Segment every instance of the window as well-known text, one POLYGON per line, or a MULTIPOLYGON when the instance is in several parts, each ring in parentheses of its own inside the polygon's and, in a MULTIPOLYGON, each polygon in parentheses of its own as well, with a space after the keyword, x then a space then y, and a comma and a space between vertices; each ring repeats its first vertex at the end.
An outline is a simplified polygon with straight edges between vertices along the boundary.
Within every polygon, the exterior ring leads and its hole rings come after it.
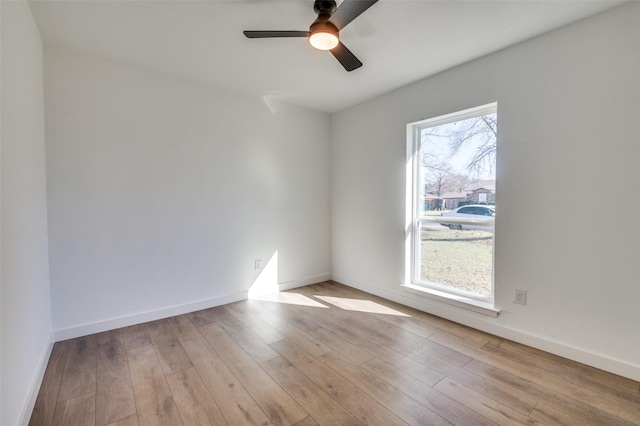
POLYGON ((493 257, 495 213, 497 132, 497 104, 491 104, 408 125, 408 204, 407 272, 407 281, 413 287, 454 300, 493 308, 493 257))

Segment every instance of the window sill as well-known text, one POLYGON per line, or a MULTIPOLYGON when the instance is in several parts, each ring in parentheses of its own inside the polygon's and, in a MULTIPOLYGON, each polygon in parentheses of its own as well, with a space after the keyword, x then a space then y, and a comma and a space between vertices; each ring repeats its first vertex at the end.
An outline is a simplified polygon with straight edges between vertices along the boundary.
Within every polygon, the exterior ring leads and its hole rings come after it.
POLYGON ((491 303, 484 302, 458 295, 448 293, 429 288, 411 284, 401 284, 405 292, 461 308, 489 316, 494 317, 498 317, 500 311, 494 307, 491 303))

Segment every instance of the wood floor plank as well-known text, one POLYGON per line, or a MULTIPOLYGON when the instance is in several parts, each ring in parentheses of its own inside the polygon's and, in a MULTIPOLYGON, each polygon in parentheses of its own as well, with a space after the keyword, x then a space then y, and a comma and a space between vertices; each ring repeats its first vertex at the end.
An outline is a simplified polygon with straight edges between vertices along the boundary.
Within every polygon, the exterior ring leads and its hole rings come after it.
POLYGON ((525 415, 485 396, 449 378, 445 378, 435 385, 434 389, 442 393, 473 410, 483 416, 499 425, 533 425, 538 423, 525 415))
MULTIPOLYGON (((380 403, 409 424, 448 425, 452 423, 457 424, 474 424, 469 422, 463 423, 451 422, 434 411, 429 407, 421 403, 407 394, 360 366, 353 363, 341 355, 331 352, 318 358, 323 363, 380 403)), ((421 392, 427 393, 434 392, 432 388, 416 380, 421 392)), ((489 424, 480 419, 476 419, 478 424, 489 424)))
POLYGON ((195 338, 183 343, 185 349, 206 387, 229 424, 234 425, 266 425, 270 423, 267 417, 220 357, 209 345, 204 338, 195 338))
POLYGON ((368 395, 362 390, 304 351, 299 347, 286 339, 274 343, 270 345, 285 359, 326 392, 362 423, 370 425, 398 425, 407 423, 368 395))
POLYGON ((96 389, 96 345, 94 336, 87 336, 67 341, 68 349, 68 353, 66 358, 65 367, 57 400, 62 401, 91 393, 95 393, 96 389))
POLYGON ((472 357, 468 355, 442 344, 432 341, 428 341, 413 349, 409 348, 404 352, 409 357, 418 360, 424 359, 425 356, 437 356, 446 360, 450 363, 452 363, 458 366, 463 366, 473 359, 472 357))
POLYGON ((146 345, 128 350, 128 360, 130 368, 133 388, 135 397, 138 417, 141 426, 157 426, 161 425, 174 426, 183 425, 171 392, 169 388, 159 360, 152 345, 146 345))
POLYGON ((169 320, 160 320, 147 323, 147 327, 149 335, 158 355, 162 367, 165 374, 169 374, 190 368, 192 364, 190 360, 175 334, 170 324, 169 320))
POLYGON ((307 416, 307 417, 299 422, 298 422, 293 426, 318 426, 318 424, 311 416, 307 416))
POLYGON ((252 357, 258 362, 269 360, 277 356, 277 353, 271 349, 269 345, 232 315, 223 307, 216 307, 208 310, 215 320, 215 324, 221 326, 229 336, 230 336, 252 357))
POLYGON ((350 340, 343 335, 337 332, 338 330, 322 326, 314 322, 312 318, 301 319, 300 323, 304 322, 308 333, 319 340, 323 341, 326 346, 333 350, 342 354, 357 364, 361 364, 373 358, 375 355, 368 351, 363 346, 359 346, 354 340, 350 340))
POLYGON ((546 425, 561 426, 583 426, 586 424, 584 420, 580 420, 553 408, 539 402, 531 413, 531 418, 541 422, 546 425))
POLYGON ((514 342, 504 341, 497 345, 493 344, 484 345, 482 349, 490 353, 525 366, 543 370, 578 386, 592 388, 601 394, 607 394, 626 401, 630 404, 640 406, 640 393, 631 380, 599 370, 585 366, 576 362, 567 360, 560 357, 529 348, 514 342))
POLYGON ((135 414, 136 410, 127 357, 122 330, 114 330, 96 335, 97 371, 96 402, 96 425, 101 426, 106 425, 125 418, 135 414))
POLYGON ((194 312, 186 314, 186 315, 195 327, 199 327, 210 324, 215 322, 215 317, 210 309, 205 309, 194 312))
POLYGON ((146 323, 148 334, 151 341, 155 346, 166 346, 175 345, 179 343, 179 342, 170 324, 169 319, 163 319, 146 323))
POLYGON ((137 415, 133 415, 123 419, 110 424, 107 426, 139 426, 138 416, 137 415))
POLYGON ((266 322, 263 319, 252 314, 248 308, 247 304, 245 301, 224 306, 223 308, 266 343, 269 344, 285 338, 285 336, 266 322))
POLYGON ((357 345, 355 340, 340 334, 338 329, 333 327, 333 323, 322 318, 323 313, 313 312, 303 313, 302 308, 276 305, 265 303, 266 307, 273 310, 277 314, 287 319, 310 335, 314 338, 323 342, 325 346, 341 353, 357 364, 364 363, 375 356, 371 353, 366 351, 361 346, 357 345))
POLYGON ((498 342, 490 342, 486 345, 492 345, 503 349, 533 357, 542 363, 551 367, 555 364, 555 369, 565 368, 590 378, 603 384, 635 393, 640 393, 640 383, 634 380, 585 365, 575 361, 509 340, 502 339, 498 342))
MULTIPOLYGON (((526 415, 532 411, 537 401, 525 393, 512 389, 508 390, 494 382, 456 365, 436 355, 424 352, 419 361, 405 356, 385 346, 380 346, 373 348, 366 348, 376 354, 376 359, 371 360, 376 362, 383 361, 421 381, 430 385, 437 382, 446 376, 453 378, 478 392, 526 415)), ((373 368, 370 362, 362 364, 366 368, 373 368)))
POLYGON ((67 342, 59 342, 54 345, 36 401, 29 424, 31 426, 47 426, 52 424, 53 419, 58 399, 59 391, 64 371, 68 349, 67 342))
MULTIPOLYGON (((616 416, 610 413, 580 399, 573 398, 553 390, 544 384, 539 384, 497 367, 475 360, 465 366, 466 369, 500 383, 509 388, 517 389, 530 395, 538 401, 542 401, 545 405, 558 410, 578 419, 585 424, 620 425, 626 425, 628 426, 640 424, 640 418, 634 421, 630 421, 616 416)), ((622 413, 627 417, 634 415, 634 409, 629 412, 622 413)), ((587 397, 587 401, 593 402, 592 398, 587 397)))
MULTIPOLYGON (((529 415, 539 400, 533 396, 519 389, 505 386, 500 383, 482 376, 463 368, 446 364, 433 365, 436 370, 477 392, 490 398, 524 415, 529 415)), ((438 361, 437 357, 433 358, 438 361)))
POLYGON ((196 338, 201 337, 194 324, 190 320, 188 315, 180 315, 169 318, 168 320, 176 336, 180 342, 196 338))
POLYGON ((620 418, 632 424, 640 422, 640 404, 632 404, 625 400, 599 393, 597 390, 587 387, 575 385, 541 369, 524 366, 519 363, 500 357, 478 348, 468 345, 454 337, 437 333, 430 339, 435 339, 444 344, 466 354, 474 359, 465 368, 472 364, 478 366, 484 364, 497 368, 534 384, 542 383, 549 393, 555 393, 576 401, 583 401, 599 411, 607 413, 614 418, 620 418))
POLYGON ((345 410, 342 406, 285 359, 280 356, 271 360, 261 364, 265 369, 313 418, 319 423, 325 425, 361 425, 363 424, 345 410))
POLYGON ((246 302, 247 310, 266 323, 270 325, 280 332, 284 336, 301 347, 314 356, 318 356, 328 352, 332 349, 327 346, 319 339, 315 338, 292 323, 261 305, 258 301, 249 300, 246 302))
POLYGON ((432 370, 424 369, 418 370, 418 374, 414 373, 410 374, 401 369, 394 363, 388 363, 378 358, 374 358, 361 365, 365 369, 383 379, 386 376, 396 377, 400 376, 410 378, 414 381, 413 385, 421 387, 426 386, 433 386, 442 380, 444 376, 436 373, 434 374, 432 370), (426 374, 419 374, 426 370, 426 374))
POLYGON ((137 347, 151 344, 151 340, 149 336, 146 324, 139 324, 137 325, 130 326, 122 329, 125 345, 127 349, 135 348, 137 347))
POLYGON ((95 426, 95 394, 93 393, 84 395, 62 401, 57 404, 53 421, 53 426, 95 426))
POLYGON ((283 425, 291 425, 303 419, 309 414, 283 389, 277 383, 240 345, 237 341, 227 334, 226 330, 216 324, 211 324, 200 328, 201 333, 210 345, 214 349, 267 416, 274 424, 283 425))
POLYGON ((218 425, 224 425, 228 424, 223 415, 207 391, 205 386, 195 368, 191 368, 168 375, 167 379, 179 412, 185 426, 218 425))

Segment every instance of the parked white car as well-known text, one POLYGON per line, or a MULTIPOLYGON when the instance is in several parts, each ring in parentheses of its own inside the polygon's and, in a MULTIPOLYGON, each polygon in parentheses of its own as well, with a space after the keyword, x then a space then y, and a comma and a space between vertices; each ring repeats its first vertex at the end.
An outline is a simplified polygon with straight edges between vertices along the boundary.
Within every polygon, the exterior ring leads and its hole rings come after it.
POLYGON ((451 229, 472 229, 492 231, 494 227, 495 215, 495 206, 487 205, 466 205, 452 210, 443 212, 442 215, 441 225, 449 227, 451 229), (451 222, 444 220, 445 216, 447 219, 452 218, 451 222))

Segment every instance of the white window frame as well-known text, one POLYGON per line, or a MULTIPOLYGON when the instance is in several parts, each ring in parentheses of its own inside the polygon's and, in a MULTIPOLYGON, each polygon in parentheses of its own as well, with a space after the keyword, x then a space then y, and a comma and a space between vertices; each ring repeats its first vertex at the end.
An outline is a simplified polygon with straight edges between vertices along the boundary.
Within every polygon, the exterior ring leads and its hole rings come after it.
POLYGON ((406 231, 405 250, 405 279, 402 285, 406 292, 416 295, 495 317, 499 315, 499 311, 495 306, 495 282, 494 278, 495 260, 495 231, 494 240, 491 295, 485 298, 472 293, 453 289, 442 284, 425 282, 419 279, 419 272, 415 265, 419 265, 421 259, 416 259, 420 254, 420 239, 416 237, 420 234, 420 221, 425 219, 419 216, 419 176, 420 160, 418 155, 420 143, 420 133, 422 129, 446 124, 488 114, 497 113, 497 103, 492 103, 432 118, 407 124, 406 193, 406 219, 405 227, 406 231))

